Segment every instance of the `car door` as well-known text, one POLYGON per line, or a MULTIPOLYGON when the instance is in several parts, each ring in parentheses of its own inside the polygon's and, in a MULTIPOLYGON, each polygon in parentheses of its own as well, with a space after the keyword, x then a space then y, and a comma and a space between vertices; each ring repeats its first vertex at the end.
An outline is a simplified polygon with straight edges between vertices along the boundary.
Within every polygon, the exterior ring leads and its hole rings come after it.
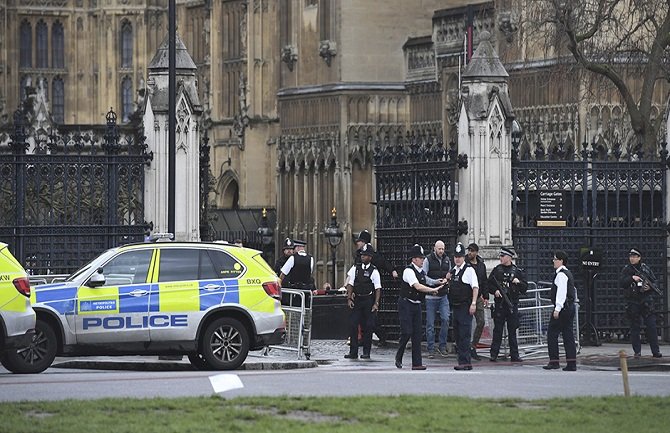
POLYGON ((152 265, 154 252, 152 248, 124 250, 101 267, 106 282, 100 287, 91 287, 85 284, 78 288, 75 324, 78 344, 100 344, 149 341, 148 315, 151 286, 148 278, 152 265))
MULTIPOLYGON (((149 317, 150 337, 152 342, 167 341, 175 342, 180 341, 190 341, 194 339, 196 334, 198 325, 205 312, 201 310, 200 297, 203 280, 210 280, 216 277, 211 261, 208 256, 206 249, 187 247, 161 247, 157 255, 157 266, 154 272, 155 290, 151 292, 149 317)), ((218 287, 222 286, 221 282, 209 281, 209 290, 214 290, 218 287)))

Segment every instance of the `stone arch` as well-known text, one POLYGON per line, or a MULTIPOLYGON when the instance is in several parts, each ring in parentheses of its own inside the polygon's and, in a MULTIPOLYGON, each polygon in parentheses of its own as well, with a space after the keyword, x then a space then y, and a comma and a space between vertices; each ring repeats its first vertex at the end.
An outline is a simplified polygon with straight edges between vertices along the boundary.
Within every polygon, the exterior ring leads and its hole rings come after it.
POLYGON ((216 190, 217 192, 217 206, 222 209, 239 209, 239 180, 234 171, 229 169, 223 173, 218 182, 216 190))

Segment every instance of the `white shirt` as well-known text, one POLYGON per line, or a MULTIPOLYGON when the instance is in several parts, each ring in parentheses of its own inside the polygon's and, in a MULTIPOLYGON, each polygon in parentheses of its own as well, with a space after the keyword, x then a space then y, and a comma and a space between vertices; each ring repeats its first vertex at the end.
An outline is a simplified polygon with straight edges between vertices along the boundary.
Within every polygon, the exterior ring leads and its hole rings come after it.
MULTIPOLYGON (((405 268, 402 277, 403 281, 407 283, 412 287, 419 282, 414 271, 409 268, 405 268)), ((423 269, 419 267, 418 268, 413 262, 412 265, 417 272, 421 273, 423 269)), ((416 304, 420 304, 422 302, 410 299, 406 299, 409 301, 416 304)))
MULTIPOLYGON (((294 265, 294 257, 293 255, 288 258, 288 259, 284 265, 282 266, 281 271, 284 275, 288 275, 294 265)), ((312 256, 311 261, 311 272, 315 271, 314 270, 314 259, 312 256)), ((304 256, 308 255, 307 254, 307 253, 303 251, 299 251, 298 254, 304 256)))
MULTIPOLYGON (((381 289, 381 282, 380 273, 375 268, 370 277, 373 283, 375 289, 381 289)), ((347 274, 348 278, 348 284, 352 284, 352 287, 355 280, 356 269, 355 265, 350 268, 347 274)), ((365 271, 370 265, 363 264, 362 266, 365 271)))
MULTIPOLYGON (((468 266, 465 270, 461 278, 462 282, 471 286, 471 288, 479 288, 478 278, 474 269, 472 266, 468 266)), ((459 273, 465 264, 465 263, 459 267, 455 266, 455 273, 459 273)))
POLYGON ((553 283, 557 286, 556 300, 555 305, 555 311, 559 312, 563 309, 567 295, 567 288, 568 278, 566 274, 560 271, 567 268, 564 265, 555 270, 556 276, 553 283))

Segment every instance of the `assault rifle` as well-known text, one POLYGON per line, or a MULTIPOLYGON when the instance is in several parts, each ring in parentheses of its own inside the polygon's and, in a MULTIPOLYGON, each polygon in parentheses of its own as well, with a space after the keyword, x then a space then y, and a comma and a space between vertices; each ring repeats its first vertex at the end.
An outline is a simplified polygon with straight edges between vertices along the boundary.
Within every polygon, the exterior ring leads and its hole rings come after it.
POLYGON ((640 269, 633 267, 634 271, 635 269, 635 274, 643 280, 637 283, 640 291, 640 294, 649 290, 652 290, 661 297, 663 296, 663 293, 647 272, 642 269, 642 266, 640 266, 640 269))
POLYGON ((493 278, 497 285, 498 289, 501 293, 503 301, 503 303, 506 307, 509 313, 512 314, 514 313, 513 305, 508 295, 509 285, 509 281, 505 281, 502 285, 498 280, 494 274, 493 278))

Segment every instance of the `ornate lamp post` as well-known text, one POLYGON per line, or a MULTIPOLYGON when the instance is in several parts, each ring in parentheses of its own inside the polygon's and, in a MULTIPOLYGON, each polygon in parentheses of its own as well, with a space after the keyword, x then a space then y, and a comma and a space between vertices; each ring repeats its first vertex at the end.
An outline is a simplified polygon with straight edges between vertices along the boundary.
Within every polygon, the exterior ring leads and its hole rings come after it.
POLYGON ((334 207, 332 211, 330 224, 324 230, 324 236, 326 237, 331 248, 332 272, 332 281, 331 283, 333 288, 337 287, 336 282, 336 248, 340 243, 343 236, 343 232, 339 229, 339 225, 337 221, 336 213, 336 209, 334 207))
POLYGON ((259 226, 256 232, 261 236, 263 255, 266 261, 272 266, 272 253, 274 249, 274 232, 272 228, 268 226, 267 213, 266 209, 264 207, 262 213, 262 218, 259 226))

